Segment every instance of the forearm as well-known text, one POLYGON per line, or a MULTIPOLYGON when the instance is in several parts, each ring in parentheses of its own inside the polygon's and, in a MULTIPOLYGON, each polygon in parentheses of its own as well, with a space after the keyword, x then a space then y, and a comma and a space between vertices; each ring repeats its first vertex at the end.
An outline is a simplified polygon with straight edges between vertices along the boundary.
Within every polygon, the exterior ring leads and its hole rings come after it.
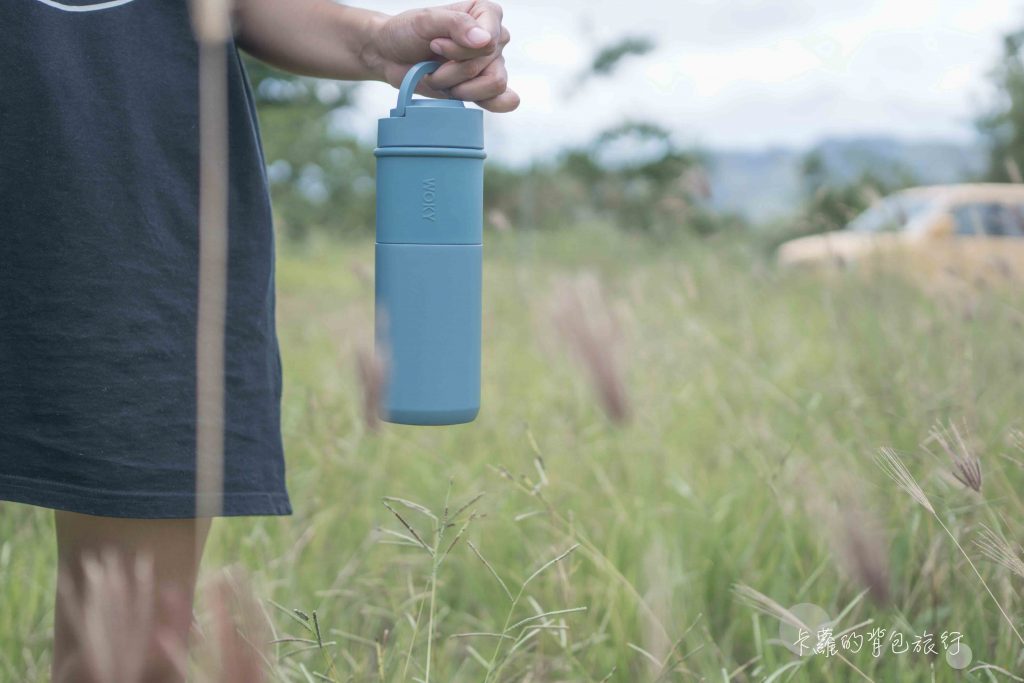
POLYGON ((234 0, 236 40, 239 46, 270 65, 298 74, 342 80, 381 80, 397 87, 412 65, 431 58, 445 63, 421 82, 417 92, 426 96, 469 100, 492 112, 509 112, 519 105, 519 96, 507 86, 507 73, 501 51, 509 40, 509 31, 502 26, 502 8, 491 0, 459 0, 449 5, 409 10, 393 16, 341 5, 329 0, 234 0))
POLYGON ((237 0, 235 18, 236 42, 245 50, 261 60, 279 68, 298 74, 343 80, 384 80, 383 66, 375 54, 372 43, 380 27, 388 17, 378 12, 336 4, 330 0, 237 0))

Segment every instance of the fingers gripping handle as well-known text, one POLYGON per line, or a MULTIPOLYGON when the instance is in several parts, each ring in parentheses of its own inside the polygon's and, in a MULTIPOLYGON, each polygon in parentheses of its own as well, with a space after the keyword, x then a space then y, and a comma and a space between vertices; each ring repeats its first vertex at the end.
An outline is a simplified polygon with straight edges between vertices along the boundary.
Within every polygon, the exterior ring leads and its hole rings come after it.
POLYGON ((397 107, 392 111, 392 115, 401 117, 405 115, 406 107, 411 100, 420 81, 427 75, 434 72, 441 66, 441 62, 435 61, 424 61, 413 66, 406 74, 401 84, 399 91, 397 107))

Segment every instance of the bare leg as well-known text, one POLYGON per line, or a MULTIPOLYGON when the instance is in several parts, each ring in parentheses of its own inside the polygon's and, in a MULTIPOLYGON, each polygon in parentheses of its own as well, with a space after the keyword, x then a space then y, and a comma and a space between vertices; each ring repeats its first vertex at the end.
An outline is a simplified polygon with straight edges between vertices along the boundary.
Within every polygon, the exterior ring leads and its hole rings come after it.
MULTIPOLYGON (((147 597, 155 601, 154 630, 179 643, 187 643, 191 622, 191 607, 200 557, 210 526, 210 519, 150 520, 101 517, 58 511, 55 516, 58 551, 58 585, 72 585, 79 594, 87 584, 82 561, 101 556, 114 559, 128 569, 140 558, 149 558, 152 563, 152 595, 147 597), (177 597, 175 610, 163 597, 177 597)), ((77 606, 68 604, 68 594, 58 589, 55 611, 53 677, 55 683, 91 680, 79 656, 79 631, 71 621, 77 606)), ((146 651, 146 664, 142 680, 148 683, 180 683, 183 679, 178 669, 158 644, 152 641, 146 651)), ((141 628, 142 625, 124 624, 125 628, 141 628)), ((131 576, 130 568, 125 574, 131 576)))

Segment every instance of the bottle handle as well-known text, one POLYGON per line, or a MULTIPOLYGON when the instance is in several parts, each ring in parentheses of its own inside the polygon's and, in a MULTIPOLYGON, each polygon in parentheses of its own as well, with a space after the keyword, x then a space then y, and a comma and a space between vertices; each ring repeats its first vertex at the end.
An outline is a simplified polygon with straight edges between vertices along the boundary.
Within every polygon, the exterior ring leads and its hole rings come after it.
POLYGON ((392 111, 392 115, 400 117, 404 116, 406 112, 406 107, 411 100, 420 81, 427 75, 434 72, 441 66, 441 62, 437 61, 425 61, 417 64, 410 68, 403 80, 399 89, 397 107, 392 111))

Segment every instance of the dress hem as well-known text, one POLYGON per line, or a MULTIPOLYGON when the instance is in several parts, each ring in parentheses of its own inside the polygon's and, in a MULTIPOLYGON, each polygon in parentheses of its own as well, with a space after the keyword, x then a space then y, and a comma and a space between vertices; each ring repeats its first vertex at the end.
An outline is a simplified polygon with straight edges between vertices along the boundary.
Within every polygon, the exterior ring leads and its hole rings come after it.
MULTIPOLYGON (((98 516, 145 519, 189 519, 195 517, 196 494, 192 493, 137 492, 129 493, 102 491, 75 490, 56 482, 23 479, 25 483, 16 481, 10 476, 0 475, 0 500, 77 513, 98 516)), ((287 492, 224 492, 222 512, 217 517, 254 516, 281 516, 293 514, 287 492)))

